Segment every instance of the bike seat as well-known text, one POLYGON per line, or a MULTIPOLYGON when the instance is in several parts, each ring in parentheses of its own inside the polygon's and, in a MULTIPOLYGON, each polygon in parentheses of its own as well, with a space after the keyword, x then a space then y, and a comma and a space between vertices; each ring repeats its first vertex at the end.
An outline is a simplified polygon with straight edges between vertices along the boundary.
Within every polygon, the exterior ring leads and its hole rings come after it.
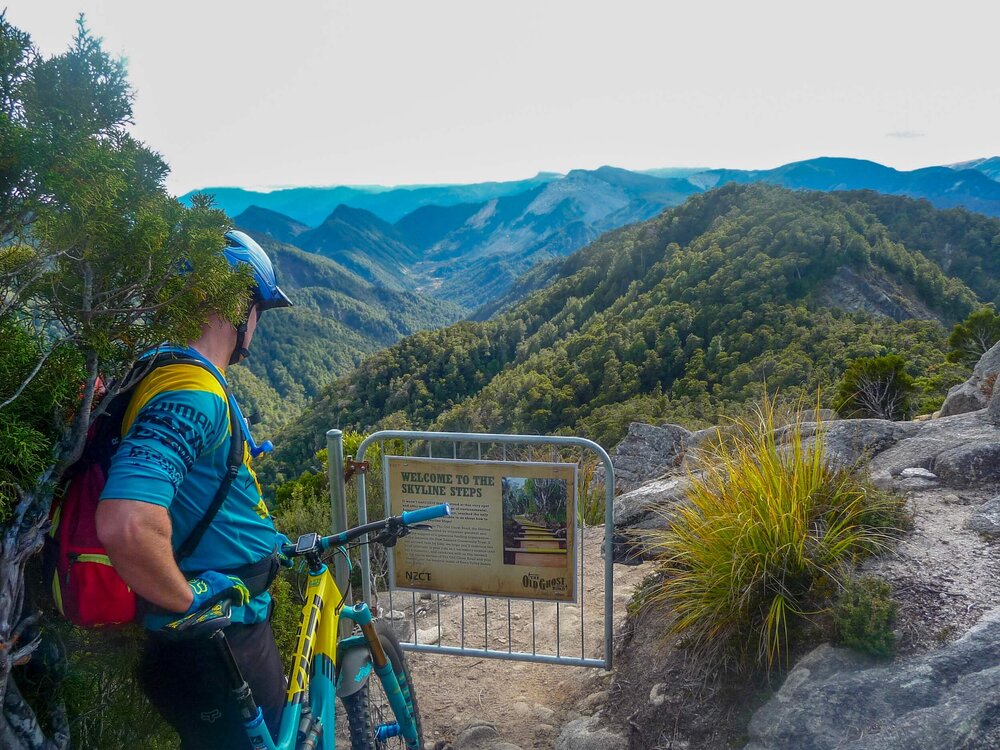
POLYGON ((231 624, 231 603, 227 600, 216 603, 163 625, 157 632, 171 639, 183 639, 206 638, 231 624))

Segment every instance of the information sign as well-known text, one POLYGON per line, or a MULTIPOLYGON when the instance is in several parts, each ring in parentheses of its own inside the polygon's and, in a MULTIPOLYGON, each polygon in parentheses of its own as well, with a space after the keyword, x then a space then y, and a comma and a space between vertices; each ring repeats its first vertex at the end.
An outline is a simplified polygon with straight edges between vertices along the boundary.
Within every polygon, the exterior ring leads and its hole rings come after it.
POLYGON ((397 542, 390 559, 391 577, 396 588, 463 594, 512 597, 568 602, 576 601, 576 546, 575 529, 577 464, 464 460, 386 456, 385 477, 392 515, 444 502, 450 503, 453 516, 435 520, 429 529, 414 532, 397 542))

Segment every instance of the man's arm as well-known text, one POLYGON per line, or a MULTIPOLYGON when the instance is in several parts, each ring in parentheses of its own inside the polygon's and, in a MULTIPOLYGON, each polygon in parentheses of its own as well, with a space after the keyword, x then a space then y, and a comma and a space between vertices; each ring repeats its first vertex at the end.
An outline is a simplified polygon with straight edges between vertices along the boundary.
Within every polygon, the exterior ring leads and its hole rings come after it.
POLYGON ((146 502, 107 498, 99 503, 96 515, 96 526, 99 539, 106 548, 114 566, 125 582, 142 598, 171 612, 186 612, 193 602, 193 592, 176 564, 171 545, 172 528, 167 508, 146 502))

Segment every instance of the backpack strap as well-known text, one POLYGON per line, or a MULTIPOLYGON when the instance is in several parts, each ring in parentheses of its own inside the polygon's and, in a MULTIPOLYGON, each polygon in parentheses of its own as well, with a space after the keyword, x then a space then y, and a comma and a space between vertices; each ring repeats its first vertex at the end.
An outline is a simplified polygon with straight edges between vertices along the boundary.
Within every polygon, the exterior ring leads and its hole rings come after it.
POLYGON ((171 364, 188 364, 197 366, 211 373, 225 393, 230 425, 230 449, 227 459, 226 472, 211 502, 203 515, 192 530, 178 547, 174 554, 175 563, 180 567, 180 563, 194 552, 219 511, 226 498, 243 462, 245 446, 245 438, 238 411, 233 404, 233 398, 228 384, 215 373, 213 369, 197 358, 172 352, 156 355, 144 377, 159 367, 171 364))
POLYGON ((182 560, 190 556, 195 550, 223 504, 243 462, 245 441, 242 427, 239 423, 238 413, 231 403, 231 395, 227 384, 220 382, 226 392, 230 423, 231 436, 229 454, 227 460, 227 470, 222 482, 205 513, 196 525, 177 549, 174 556, 179 568, 182 560))

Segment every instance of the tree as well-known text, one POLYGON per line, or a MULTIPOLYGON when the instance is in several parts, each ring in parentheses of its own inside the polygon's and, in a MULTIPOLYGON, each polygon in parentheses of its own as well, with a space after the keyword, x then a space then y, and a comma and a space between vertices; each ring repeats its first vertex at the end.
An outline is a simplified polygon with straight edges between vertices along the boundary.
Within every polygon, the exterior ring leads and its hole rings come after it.
POLYGON ((872 358, 859 358, 850 363, 839 386, 836 408, 843 415, 853 417, 866 417, 893 420, 903 419, 909 410, 910 400, 916 390, 913 379, 905 370, 906 362, 898 355, 890 354, 872 358))
POLYGON ((54 488, 64 471, 81 455, 89 427, 120 389, 129 385, 124 377, 142 351, 161 341, 195 339, 210 309, 235 320, 246 309, 249 279, 245 272, 232 272, 221 254, 226 217, 203 199, 187 210, 167 194, 163 182, 168 168, 159 156, 127 134, 132 98, 123 63, 108 56, 80 18, 75 40, 67 52, 44 60, 34 49, 28 36, 0 16, 0 235, 0 467, 0 697, 0 746, 13 749, 65 747, 70 742, 66 714, 60 700, 50 700, 42 721, 19 690, 14 667, 32 662, 42 642, 38 610, 25 594, 25 564, 42 546, 54 488), (100 380, 108 392, 100 399, 100 380))
POLYGON ((985 352, 994 346, 1000 339, 1000 315, 997 314, 993 305, 989 304, 974 311, 963 321, 955 326, 948 340, 950 350, 947 356, 948 361, 962 363, 973 368, 985 352))

